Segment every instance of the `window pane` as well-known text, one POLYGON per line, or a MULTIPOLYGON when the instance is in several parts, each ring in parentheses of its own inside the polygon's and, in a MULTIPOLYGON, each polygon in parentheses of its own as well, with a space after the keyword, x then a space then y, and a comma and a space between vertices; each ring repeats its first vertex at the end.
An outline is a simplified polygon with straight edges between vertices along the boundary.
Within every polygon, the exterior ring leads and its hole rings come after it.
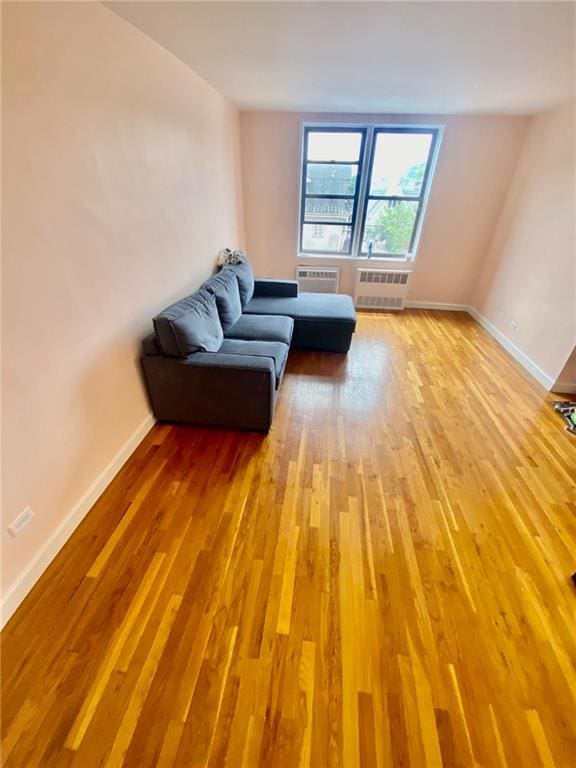
POLYGON ((334 221, 348 223, 352 222, 353 203, 353 199, 339 199, 315 197, 305 199, 305 221, 334 221))
POLYGON ((308 160, 315 161, 334 161, 347 162, 359 160, 362 134, 354 132, 330 132, 312 131, 308 133, 308 160))
POLYGON ((370 189, 370 194, 418 196, 421 192, 423 177, 432 139, 430 134, 388 133, 377 133, 370 189))
POLYGON ((367 253, 372 242, 372 253, 383 253, 404 254, 408 252, 416 218, 418 206, 418 202, 370 200, 368 204, 366 221, 363 235, 361 251, 367 253))
POLYGON ((306 194, 314 194, 351 195, 355 194, 358 169, 356 165, 318 165, 309 163, 305 166, 306 174, 306 194))
POLYGON ((341 225, 303 224, 302 251, 313 251, 326 252, 345 253, 349 252, 351 237, 351 227, 341 225))

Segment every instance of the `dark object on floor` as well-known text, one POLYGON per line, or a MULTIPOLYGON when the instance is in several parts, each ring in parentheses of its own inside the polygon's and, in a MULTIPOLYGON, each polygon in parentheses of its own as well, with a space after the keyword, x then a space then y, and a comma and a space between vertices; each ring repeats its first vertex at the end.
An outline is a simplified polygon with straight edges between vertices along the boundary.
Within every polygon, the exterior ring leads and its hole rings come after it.
POLYGON ((575 586, 576 586, 576 573, 573 573, 571 577, 572 580, 575 586))
POLYGON ((576 435, 576 402, 572 401, 554 401, 551 403, 554 408, 563 418, 567 425, 566 430, 576 435))

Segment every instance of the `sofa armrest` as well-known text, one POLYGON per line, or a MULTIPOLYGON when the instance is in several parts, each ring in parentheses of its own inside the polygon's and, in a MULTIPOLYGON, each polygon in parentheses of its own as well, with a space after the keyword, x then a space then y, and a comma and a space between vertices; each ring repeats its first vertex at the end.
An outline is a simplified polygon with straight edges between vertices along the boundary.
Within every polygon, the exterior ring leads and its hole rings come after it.
POLYGON ((152 332, 145 337, 142 341, 142 354, 148 356, 156 356, 161 354, 157 339, 155 332, 152 332))
POLYGON ((170 358, 163 356, 144 356, 141 361, 154 415, 161 421, 216 425, 268 431, 272 420, 275 402, 275 371, 272 359, 267 357, 198 352, 185 359, 170 358))
POLYGON ((254 297, 272 297, 281 298, 298 296, 298 282, 294 280, 268 279, 255 279, 254 286, 254 297))

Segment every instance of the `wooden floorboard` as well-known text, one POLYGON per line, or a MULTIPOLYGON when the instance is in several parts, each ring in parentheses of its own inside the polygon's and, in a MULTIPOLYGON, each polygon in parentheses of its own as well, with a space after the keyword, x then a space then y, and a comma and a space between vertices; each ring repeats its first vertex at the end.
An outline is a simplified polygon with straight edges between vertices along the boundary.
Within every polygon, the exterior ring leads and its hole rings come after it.
POLYGON ((128 461, 2 633, 2 757, 5 768, 124 766, 268 768, 441 767, 576 767, 575 700, 575 633, 576 593, 568 578, 576 568, 576 443, 546 400, 552 399, 466 314, 411 310, 398 314, 362 314, 349 356, 292 351, 270 435, 158 424, 128 461))

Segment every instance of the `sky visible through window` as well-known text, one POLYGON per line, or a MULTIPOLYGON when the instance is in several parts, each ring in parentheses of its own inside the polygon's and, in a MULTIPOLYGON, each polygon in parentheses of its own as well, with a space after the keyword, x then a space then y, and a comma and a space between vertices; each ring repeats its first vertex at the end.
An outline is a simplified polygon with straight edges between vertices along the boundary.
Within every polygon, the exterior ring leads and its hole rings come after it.
POLYGON ((361 136, 359 133, 335 132, 326 132, 318 133, 314 132, 309 134, 308 141, 308 160, 313 161, 337 161, 341 162, 350 161, 358 161, 360 152, 361 140, 361 136))
MULTIPOLYGON (((414 168, 424 168, 428 157, 432 136, 427 134, 379 133, 377 138, 371 182, 370 194, 402 195, 406 194, 406 183, 402 181, 407 177, 414 168)), ((416 183, 414 189, 410 194, 418 195, 420 191, 420 185, 416 183)))

